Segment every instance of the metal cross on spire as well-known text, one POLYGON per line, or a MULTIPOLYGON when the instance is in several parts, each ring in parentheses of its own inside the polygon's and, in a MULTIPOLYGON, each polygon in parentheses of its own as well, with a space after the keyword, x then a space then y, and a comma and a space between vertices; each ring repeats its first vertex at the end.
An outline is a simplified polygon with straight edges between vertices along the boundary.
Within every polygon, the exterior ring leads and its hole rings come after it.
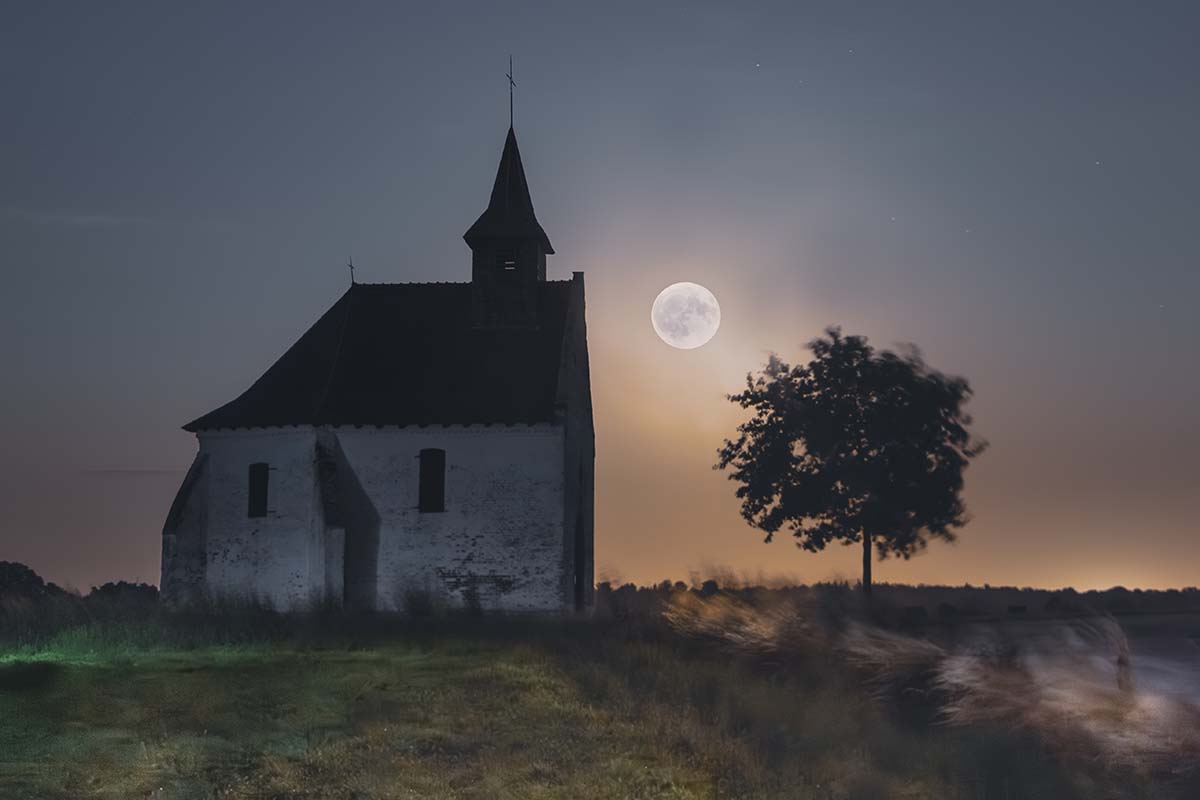
POLYGON ((512 57, 510 54, 509 59, 509 69, 506 75, 509 83, 510 95, 510 128, 513 127, 514 114, 513 113, 513 98, 515 83, 513 76, 513 68, 512 57))
POLYGON ((355 284, 354 272, 354 268, 352 256, 350 256, 347 265, 349 269, 350 277, 350 282, 352 286, 355 284))

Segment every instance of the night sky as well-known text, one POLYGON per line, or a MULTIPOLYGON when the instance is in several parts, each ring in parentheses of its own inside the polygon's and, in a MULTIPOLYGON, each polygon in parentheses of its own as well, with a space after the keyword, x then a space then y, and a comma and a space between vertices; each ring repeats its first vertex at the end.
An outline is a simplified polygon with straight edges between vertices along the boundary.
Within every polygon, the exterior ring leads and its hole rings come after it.
POLYGON ((1200 101, 1200 5, 1194 2, 634 4, 164 3, 60 4, 6 2, 0 25, 0 254, 5 271, 0 303, 1 560, 25 561, 49 579, 81 588, 116 578, 157 581, 161 523, 197 445, 179 426, 241 393, 346 289, 349 256, 365 282, 468 281, 471 255, 460 237, 486 204, 508 121, 507 56, 515 57, 517 132, 537 212, 555 247, 550 279, 585 270, 597 439, 597 577, 653 582, 719 566, 810 580, 857 575, 858 549, 802 554, 784 536, 769 545, 740 519, 733 484, 710 466, 743 413, 723 399, 774 350, 790 361, 829 323, 888 347, 913 341, 934 366, 972 381, 976 429, 992 446, 967 472, 971 521, 957 543, 876 567, 876 580, 1046 586, 1182 586, 1200 584, 1200 357, 1200 101), (680 352, 658 341, 649 322, 651 301, 676 280, 705 284, 722 303, 722 329, 706 347, 680 352))

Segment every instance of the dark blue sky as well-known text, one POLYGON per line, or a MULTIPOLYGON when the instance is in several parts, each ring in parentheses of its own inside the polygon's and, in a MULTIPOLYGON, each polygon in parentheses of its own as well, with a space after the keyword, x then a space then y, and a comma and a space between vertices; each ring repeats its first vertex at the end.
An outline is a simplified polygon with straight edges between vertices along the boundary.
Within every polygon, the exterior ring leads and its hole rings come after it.
POLYGON ((915 341, 934 365, 972 380, 978 429, 994 446, 970 471, 968 500, 976 518, 957 544, 878 571, 881 580, 1152 586, 1200 584, 1200 493, 1197 489, 1200 208, 1200 7, 1193 3, 783 3, 773 4, 27 3, 8 2, 0 26, 0 246, 6 289, 0 294, 1 430, 8 454, 0 468, 0 559, 24 560, 49 578, 84 586, 112 578, 156 579, 160 523, 196 445, 178 426, 243 391, 345 288, 351 253, 364 281, 467 280, 470 256, 460 236, 485 205, 507 122, 506 57, 516 58, 516 125, 538 214, 556 247, 550 278, 586 270, 598 433, 597 561, 609 575, 649 581, 712 563, 819 578, 855 569, 851 550, 813 557, 760 539, 740 521, 730 485, 708 467, 740 416, 721 398, 772 350, 798 360, 803 343, 834 322, 882 346, 915 341), (706 284, 722 302, 724 327, 710 345, 675 352, 654 339, 647 313, 657 291, 678 279, 706 284))

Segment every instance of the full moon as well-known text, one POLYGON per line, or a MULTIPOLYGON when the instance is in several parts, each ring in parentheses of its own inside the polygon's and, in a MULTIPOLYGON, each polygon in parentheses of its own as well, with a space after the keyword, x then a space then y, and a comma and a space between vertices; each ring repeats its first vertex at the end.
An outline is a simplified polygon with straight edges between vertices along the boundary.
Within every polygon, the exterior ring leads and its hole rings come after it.
POLYGON ((714 295, 705 287, 691 282, 680 282, 668 286, 656 297, 651 310, 651 320, 654 330, 665 343, 680 349, 695 349, 707 343, 717 332, 721 318, 720 307, 714 295))

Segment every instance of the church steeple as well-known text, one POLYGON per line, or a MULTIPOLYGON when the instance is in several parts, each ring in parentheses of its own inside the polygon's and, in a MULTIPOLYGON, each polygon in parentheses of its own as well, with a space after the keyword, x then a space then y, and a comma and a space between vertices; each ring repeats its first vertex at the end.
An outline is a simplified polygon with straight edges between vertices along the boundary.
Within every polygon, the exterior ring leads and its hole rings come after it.
POLYGON ((480 216, 464 235, 464 239, 473 250, 490 239, 532 240, 539 244, 544 254, 555 254, 545 232, 536 218, 514 130, 510 126, 506 139, 487 209, 480 216))
POLYGON ((476 325, 482 327, 525 327, 536 325, 538 285, 546 279, 546 256, 554 253, 551 243, 536 217, 514 131, 511 125, 508 131, 488 206, 463 237, 472 252, 473 315, 476 325))

